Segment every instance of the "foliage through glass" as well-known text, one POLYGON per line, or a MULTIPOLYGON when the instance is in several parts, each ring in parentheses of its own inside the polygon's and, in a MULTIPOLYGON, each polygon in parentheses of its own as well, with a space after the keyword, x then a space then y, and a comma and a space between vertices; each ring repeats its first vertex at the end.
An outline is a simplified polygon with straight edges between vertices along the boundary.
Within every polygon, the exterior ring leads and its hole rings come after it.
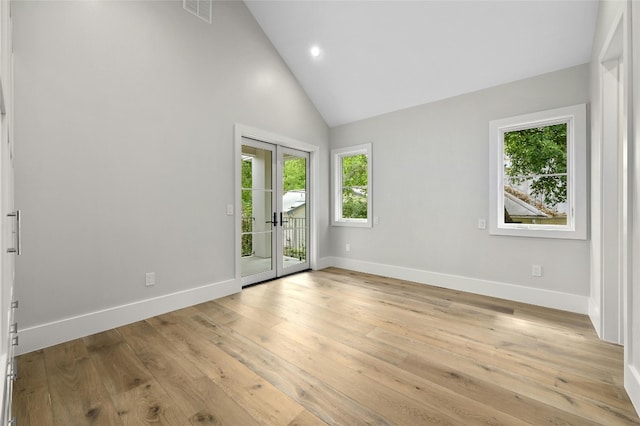
POLYGON ((506 132, 503 136, 504 168, 504 207, 505 223, 519 223, 557 225, 567 225, 567 123, 556 124, 506 132))
POLYGON ((366 154, 359 154, 355 155, 342 157, 342 217, 354 219, 367 219, 368 196, 367 192, 368 188, 368 158, 366 154))

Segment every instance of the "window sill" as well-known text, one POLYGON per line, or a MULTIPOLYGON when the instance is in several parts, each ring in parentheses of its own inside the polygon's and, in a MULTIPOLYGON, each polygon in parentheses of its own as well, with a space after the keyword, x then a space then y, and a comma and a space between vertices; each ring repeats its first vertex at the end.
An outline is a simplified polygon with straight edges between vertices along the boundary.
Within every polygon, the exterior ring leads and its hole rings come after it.
POLYGON ((581 231, 566 227, 552 228, 548 226, 522 225, 518 225, 506 227, 502 227, 491 225, 489 232, 492 235, 537 238, 573 239, 576 240, 587 240, 587 235, 586 231, 581 231))
POLYGON ((371 220, 362 220, 353 219, 349 220, 332 221, 332 226, 346 227, 350 227, 371 228, 372 224, 371 220))

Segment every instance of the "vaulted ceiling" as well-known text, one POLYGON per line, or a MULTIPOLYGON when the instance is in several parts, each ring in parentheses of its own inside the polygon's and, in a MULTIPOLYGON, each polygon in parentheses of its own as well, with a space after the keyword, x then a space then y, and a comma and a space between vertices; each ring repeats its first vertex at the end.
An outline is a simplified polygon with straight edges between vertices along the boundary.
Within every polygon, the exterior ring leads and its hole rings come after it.
POLYGON ((589 62, 598 6, 595 0, 544 0, 398 1, 272 1, 245 1, 253 15, 327 122, 331 127, 390 112, 589 62), (320 49, 316 58, 309 53, 314 45, 320 49))

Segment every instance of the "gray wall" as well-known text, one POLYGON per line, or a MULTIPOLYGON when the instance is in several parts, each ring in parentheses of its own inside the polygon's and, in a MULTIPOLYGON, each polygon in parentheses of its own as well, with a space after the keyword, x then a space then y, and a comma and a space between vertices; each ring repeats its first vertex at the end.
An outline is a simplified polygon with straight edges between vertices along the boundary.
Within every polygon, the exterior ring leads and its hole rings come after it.
POLYGON ((492 236, 485 230, 476 229, 478 218, 488 219, 489 205, 489 189, 488 176, 489 159, 488 124, 490 120, 581 103, 589 101, 589 65, 583 65, 528 79, 334 128, 330 132, 331 148, 373 142, 373 215, 380 217, 380 223, 371 229, 332 227, 330 231, 331 254, 338 258, 404 267, 419 270, 584 296, 589 294, 589 241, 492 236), (537 278, 531 276, 531 264, 542 264, 544 277, 537 278), (351 243, 351 253, 345 253, 345 243, 351 243))
MULTIPOLYGON (((214 2, 212 26, 182 10, 182 1, 15 2, 15 73, 16 205, 24 211, 24 253, 17 265, 17 292, 21 303, 19 315, 21 329, 234 278, 234 219, 226 214, 226 205, 234 203, 233 128, 235 121, 321 147, 321 205, 327 205, 328 183, 327 126, 242 2, 214 2), (156 272, 156 287, 144 288, 145 272, 156 272)), ((326 247, 327 209, 321 210, 319 221, 320 247, 326 247)))

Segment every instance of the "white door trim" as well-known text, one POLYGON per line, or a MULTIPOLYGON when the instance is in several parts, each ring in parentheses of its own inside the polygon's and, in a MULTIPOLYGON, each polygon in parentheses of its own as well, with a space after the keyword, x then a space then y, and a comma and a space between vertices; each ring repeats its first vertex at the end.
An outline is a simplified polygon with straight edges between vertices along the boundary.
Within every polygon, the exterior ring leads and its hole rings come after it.
MULTIPOLYGON (((627 78, 633 90, 629 104, 629 142, 630 174, 632 179, 629 188, 632 195, 630 202, 631 226, 629 236, 631 243, 630 259, 636 259, 640 252, 640 198, 637 194, 640 188, 640 44, 632 42, 627 51, 629 60, 626 69, 630 71, 627 78)), ((630 261, 630 279, 627 284, 626 292, 625 317, 625 334, 624 361, 625 365, 624 376, 625 387, 637 412, 640 413, 640 268, 637 261, 630 261)), ((631 33, 627 35, 627 40, 640 40, 640 2, 628 2, 628 10, 627 27, 631 33)))
POLYGON ((623 9, 615 18, 598 57, 598 77, 600 96, 599 110, 594 112, 600 118, 600 128, 593 135, 595 169, 591 171, 593 177, 592 198, 597 200, 596 210, 592 212, 592 290, 589 314, 599 336, 604 340, 621 344, 624 340, 624 296, 629 274, 628 267, 629 245, 628 235, 629 217, 628 213, 630 192, 629 185, 627 125, 628 103, 627 88, 629 87, 627 78, 628 46, 626 39, 628 28, 626 21, 627 15, 623 9))

